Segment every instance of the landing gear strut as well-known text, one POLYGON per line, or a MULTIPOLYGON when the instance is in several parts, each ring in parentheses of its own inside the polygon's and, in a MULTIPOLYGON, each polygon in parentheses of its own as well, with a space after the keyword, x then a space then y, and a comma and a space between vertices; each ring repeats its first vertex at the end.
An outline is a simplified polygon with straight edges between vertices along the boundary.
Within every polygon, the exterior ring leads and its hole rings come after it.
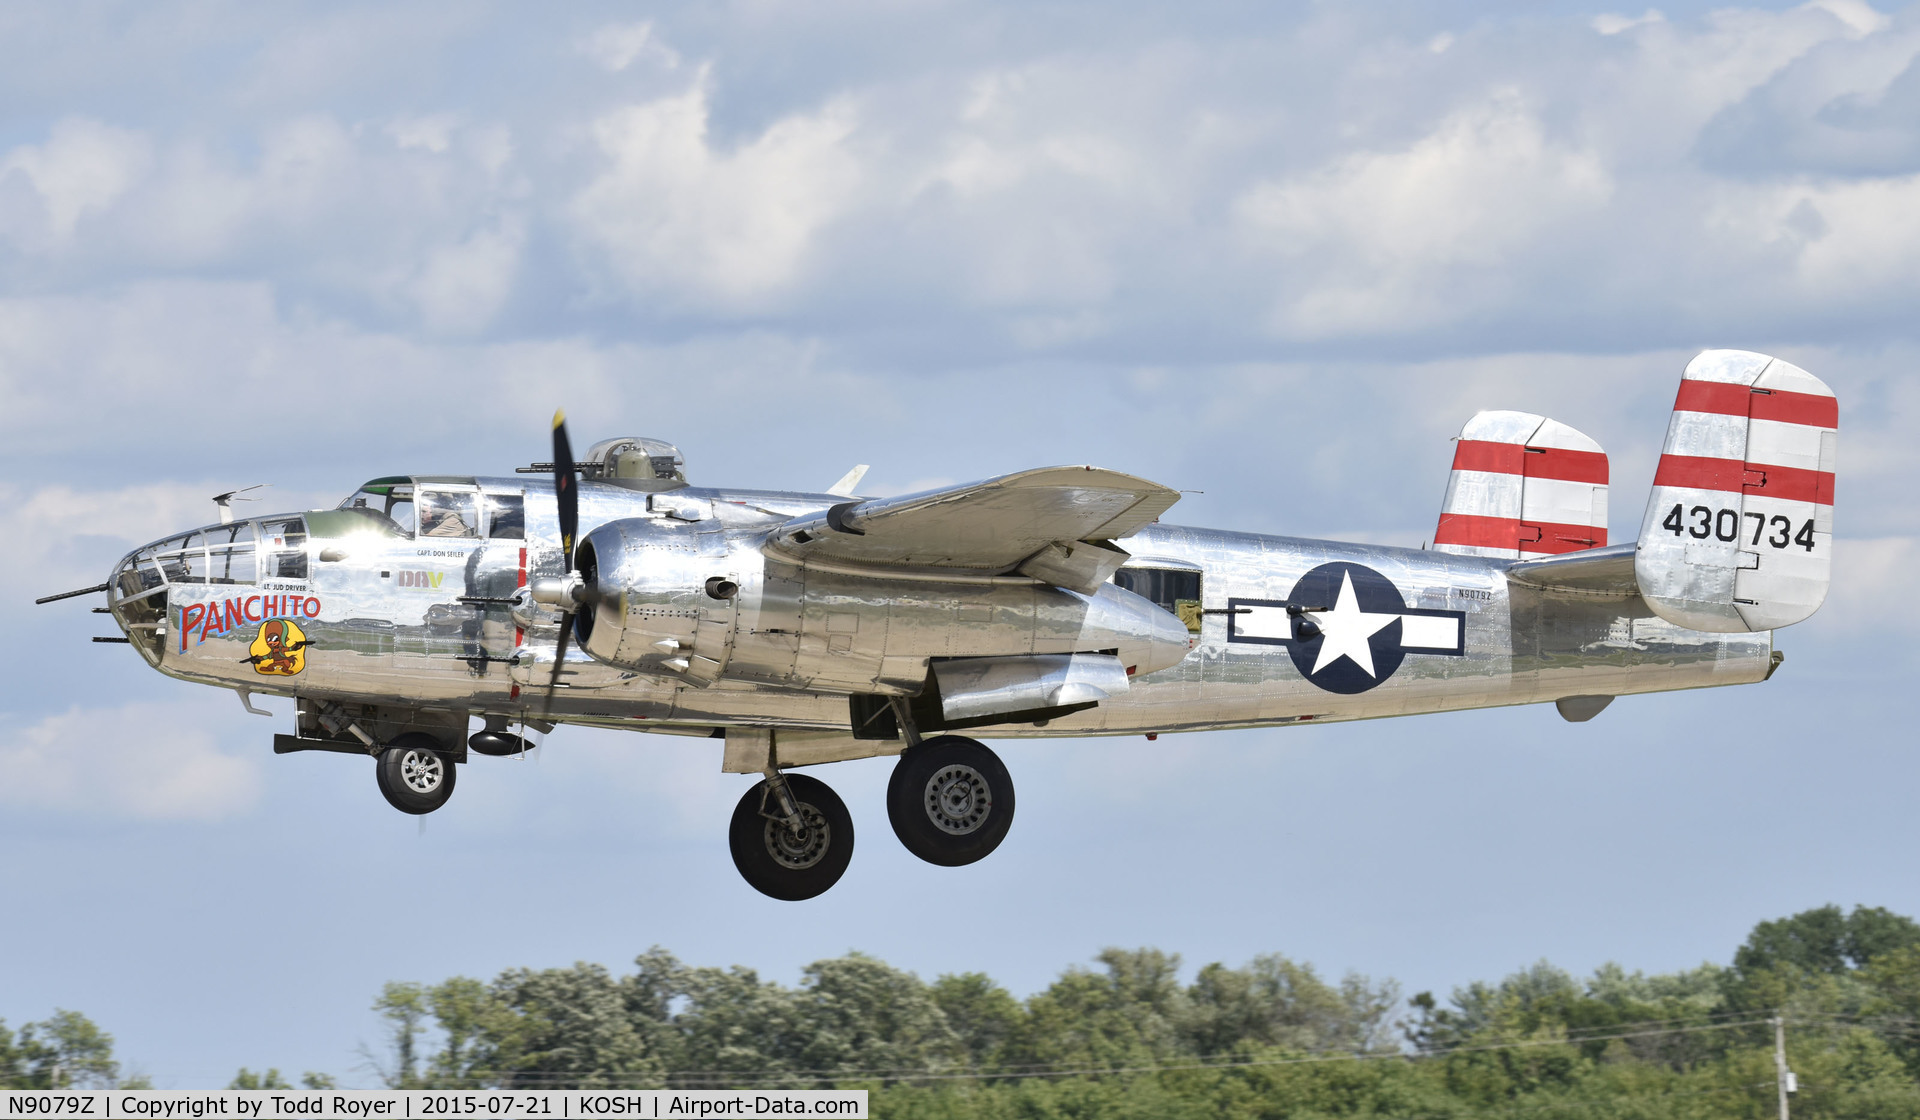
POLYGON ((888 814, 896 835, 911 853, 928 862, 944 866, 962 866, 983 859, 998 847, 1010 828, 1016 803, 1010 775, 995 753, 976 740, 950 735, 925 740, 904 750, 890 780, 887 795, 888 814))
POLYGON ((748 884, 765 895, 788 902, 813 898, 831 888, 845 872, 853 853, 854 833, 851 817, 842 801, 826 784, 809 776, 770 769, 768 778, 749 789, 736 806, 729 828, 729 842, 734 864, 748 884))
POLYGON ((380 791, 391 806, 405 813, 416 815, 431 813, 446 803, 453 791, 457 771, 452 759, 438 749, 439 745, 432 737, 421 734, 405 734, 396 739, 376 757, 376 776, 380 791))

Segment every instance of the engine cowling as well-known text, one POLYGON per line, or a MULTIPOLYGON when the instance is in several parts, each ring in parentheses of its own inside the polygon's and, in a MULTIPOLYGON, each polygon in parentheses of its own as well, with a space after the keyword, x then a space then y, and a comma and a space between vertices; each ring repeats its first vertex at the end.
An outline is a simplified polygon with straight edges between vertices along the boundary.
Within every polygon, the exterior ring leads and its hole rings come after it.
POLYGON ((665 519, 632 518, 606 523, 589 533, 578 548, 578 564, 591 606, 580 618, 581 647, 596 658, 632 671, 676 676, 701 685, 724 679, 795 688, 848 693, 919 693, 927 680, 930 659, 1114 651, 1131 674, 1146 674, 1178 663, 1187 655, 1192 638, 1181 620, 1139 596, 1108 583, 1090 595, 1027 582, 951 583, 809 570, 761 551, 763 531, 728 530, 714 520, 688 523, 665 519))

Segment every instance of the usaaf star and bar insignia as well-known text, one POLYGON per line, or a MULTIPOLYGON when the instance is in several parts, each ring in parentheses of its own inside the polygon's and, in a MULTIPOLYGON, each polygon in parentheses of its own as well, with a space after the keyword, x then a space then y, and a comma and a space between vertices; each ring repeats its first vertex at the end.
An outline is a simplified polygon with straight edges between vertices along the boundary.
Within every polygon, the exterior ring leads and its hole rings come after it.
POLYGON ((1410 608, 1390 579, 1359 563, 1335 562, 1314 567, 1297 581, 1287 601, 1230 598, 1228 642, 1284 646, 1302 677, 1325 691, 1355 695, 1372 689, 1391 677, 1408 654, 1465 656, 1465 611, 1410 608))

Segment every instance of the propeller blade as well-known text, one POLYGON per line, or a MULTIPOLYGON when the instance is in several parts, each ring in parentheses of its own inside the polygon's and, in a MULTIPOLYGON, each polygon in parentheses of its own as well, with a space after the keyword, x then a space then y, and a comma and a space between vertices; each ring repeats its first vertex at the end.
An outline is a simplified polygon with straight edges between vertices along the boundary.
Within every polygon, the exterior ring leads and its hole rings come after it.
POLYGON ((544 695, 541 708, 543 718, 550 713, 552 700, 560 680, 573 627, 574 616, 572 612, 566 612, 561 616, 554 668, 544 695))
POLYGON ((555 491, 558 507, 558 516, 565 571, 573 571, 573 554, 578 525, 577 471, 572 455, 563 411, 556 411, 553 423, 553 466, 555 491))
MULTIPOLYGON (((574 567, 574 554, 578 525, 577 468, 573 459, 563 411, 557 409, 553 422, 553 471, 563 558, 564 579, 570 580, 574 567)), ((551 702, 561 678, 573 628, 574 612, 570 605, 561 615, 554 668, 542 702, 542 716, 550 712, 551 702)))

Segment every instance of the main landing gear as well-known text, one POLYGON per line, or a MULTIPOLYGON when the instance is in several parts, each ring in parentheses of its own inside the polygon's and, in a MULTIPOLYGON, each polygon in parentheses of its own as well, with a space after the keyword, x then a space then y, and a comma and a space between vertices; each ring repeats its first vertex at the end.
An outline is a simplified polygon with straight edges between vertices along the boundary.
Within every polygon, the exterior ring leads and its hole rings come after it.
POLYGON ((843 875, 851 859, 855 835, 851 818, 842 800, 826 784, 809 776, 773 770, 741 798, 731 818, 728 841, 736 867, 747 883, 765 895, 785 901, 799 901, 815 897, 832 887, 843 875))
POLYGON ((905 847, 922 860, 941 866, 964 866, 984 858, 997 848, 1011 827, 1016 799, 1010 775, 995 753, 976 740, 946 734, 908 747, 901 755, 890 780, 887 795, 888 814, 895 833, 905 847))
MULTIPOLYGON (((1012 824, 1015 802, 1013 785, 1006 768, 994 752, 975 740, 949 735, 915 743, 903 752, 890 780, 886 803, 893 830, 908 850, 923 860, 941 866, 962 866, 982 860, 999 846, 1012 824)), ((730 825, 729 842, 734 864, 748 884, 765 895, 790 902, 814 898, 831 888, 845 872, 852 856, 854 835, 851 817, 841 799, 824 783, 807 775, 773 769, 737 803, 730 825)))
POLYGON ((376 777, 380 791, 390 805, 404 813, 422 815, 432 812, 446 803, 454 790, 457 770, 452 758, 441 752, 438 744, 432 737, 422 734, 406 734, 397 738, 376 757, 376 777))

